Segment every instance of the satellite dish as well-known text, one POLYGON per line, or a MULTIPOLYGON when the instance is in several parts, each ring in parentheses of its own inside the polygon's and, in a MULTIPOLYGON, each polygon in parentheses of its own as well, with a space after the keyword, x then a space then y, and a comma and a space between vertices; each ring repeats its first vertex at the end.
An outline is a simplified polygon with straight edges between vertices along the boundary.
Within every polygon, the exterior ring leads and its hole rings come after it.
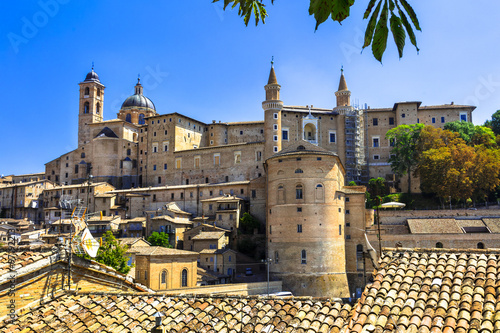
POLYGON ((86 227, 81 236, 81 243, 80 243, 83 249, 90 257, 95 258, 97 254, 98 248, 99 250, 99 242, 96 241, 91 234, 88 228, 87 229, 86 227))

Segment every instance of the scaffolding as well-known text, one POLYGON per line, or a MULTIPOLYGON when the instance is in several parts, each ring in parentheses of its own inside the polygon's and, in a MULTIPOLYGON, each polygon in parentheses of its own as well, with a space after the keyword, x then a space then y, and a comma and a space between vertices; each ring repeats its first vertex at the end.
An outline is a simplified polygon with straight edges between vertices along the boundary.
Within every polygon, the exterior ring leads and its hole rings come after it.
POLYGON ((357 108, 353 108, 345 111, 345 139, 346 161, 346 174, 347 182, 355 181, 358 184, 364 184, 368 182, 368 169, 365 152, 364 138, 365 134, 364 127, 363 111, 357 108))

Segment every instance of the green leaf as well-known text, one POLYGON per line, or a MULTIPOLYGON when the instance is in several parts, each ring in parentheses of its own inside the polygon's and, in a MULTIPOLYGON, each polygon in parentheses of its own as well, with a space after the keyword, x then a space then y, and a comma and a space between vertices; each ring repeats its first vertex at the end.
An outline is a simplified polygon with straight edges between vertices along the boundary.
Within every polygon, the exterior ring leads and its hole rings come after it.
POLYGON ((372 40, 379 12, 381 7, 382 1, 380 1, 377 6, 370 19, 366 29, 365 31, 365 35, 363 48, 364 48, 370 45, 372 40))
POLYGON ((381 12, 380 18, 377 24, 375 32, 373 39, 372 48, 372 52, 375 58, 380 62, 381 62, 383 54, 385 51, 387 43, 388 33, 387 20, 388 22, 388 7, 387 0, 385 0, 384 5, 381 12))
POLYGON ((376 0, 370 0, 370 1, 366 10, 364 14, 363 19, 367 19, 369 15, 371 12, 371 11, 375 4, 376 0))
POLYGON ((406 0, 399 0, 410 17, 414 25, 417 30, 421 31, 418 20, 416 14, 413 9, 407 2, 406 0))
POLYGON ((390 21, 390 26, 393 37, 398 50, 399 56, 400 59, 403 55, 403 51, 405 43, 406 34, 401 22, 401 19, 395 15, 391 14, 390 21))
POLYGON ((405 15, 401 9, 399 9, 399 13, 401 18, 401 20, 407 32, 411 42, 415 47, 418 53, 419 50, 414 32, 412 27, 408 21, 405 15))
POLYGON ((318 26, 325 21, 331 15, 332 20, 339 22, 339 23, 349 16, 350 12, 350 6, 354 5, 354 0, 310 0, 309 13, 310 15, 314 15, 316 22, 315 30, 317 30, 318 26))

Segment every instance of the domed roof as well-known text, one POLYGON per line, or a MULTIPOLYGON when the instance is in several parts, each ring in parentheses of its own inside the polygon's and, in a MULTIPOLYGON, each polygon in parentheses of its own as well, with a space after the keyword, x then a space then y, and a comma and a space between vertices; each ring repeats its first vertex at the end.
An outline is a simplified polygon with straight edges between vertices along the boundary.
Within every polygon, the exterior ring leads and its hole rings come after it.
POLYGON ((148 98, 141 94, 134 94, 126 99, 122 104, 122 108, 129 107, 139 107, 150 108, 156 111, 154 103, 148 98))
POLYGON ((127 98, 123 103, 121 107, 122 109, 128 107, 139 107, 148 108, 152 109, 156 111, 156 109, 154 103, 148 98, 142 94, 143 89, 139 79, 137 84, 135 87, 135 94, 127 98))
POLYGON ((92 67, 92 71, 87 74, 85 79, 84 82, 100 82, 99 79, 99 78, 96 72, 95 73, 92 67))

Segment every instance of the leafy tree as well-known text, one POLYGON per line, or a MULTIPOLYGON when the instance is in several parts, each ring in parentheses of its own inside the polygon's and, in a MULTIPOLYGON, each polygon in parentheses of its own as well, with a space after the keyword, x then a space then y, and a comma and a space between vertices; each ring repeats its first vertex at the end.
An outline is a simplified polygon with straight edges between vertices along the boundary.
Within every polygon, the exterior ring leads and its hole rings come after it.
POLYGON ((164 232, 159 233, 155 231, 153 231, 151 235, 148 237, 147 241, 153 246, 160 246, 168 248, 169 248, 173 247, 169 244, 169 235, 164 232))
POLYGON ((498 110, 492 115, 492 119, 485 122, 484 126, 488 127, 492 129, 495 135, 500 135, 500 110, 498 110))
POLYGON ((394 142, 394 146, 391 150, 392 155, 389 160, 393 172, 397 175, 401 177, 408 174, 408 193, 411 193, 411 179, 412 173, 418 165, 418 152, 417 148, 418 146, 420 133, 424 126, 423 124, 414 124, 412 125, 400 125, 388 131, 386 135, 387 139, 394 142))
POLYGON ((497 147, 497 144, 495 135, 492 129, 484 126, 476 125, 474 134, 472 138, 471 143, 476 146, 479 145, 483 145, 490 148, 497 147))
POLYGON ((471 142, 473 137, 475 133, 475 126, 471 122, 461 121, 455 121, 453 122, 449 122, 444 125, 444 129, 457 133, 468 145, 471 142))
POLYGON ((350 181, 348 184, 348 186, 357 186, 357 183, 354 181, 350 181))
POLYGON ((239 227, 240 231, 244 234, 253 234, 254 229, 259 229, 260 225, 259 221, 247 212, 245 212, 240 219, 240 223, 239 227))
POLYGON ((103 237, 103 241, 102 246, 100 246, 96 257, 92 258, 86 254, 81 256, 87 259, 92 259, 103 264, 111 267, 115 269, 121 273, 126 274, 130 271, 131 267, 127 264, 129 259, 126 255, 126 251, 128 250, 128 246, 120 244, 116 239, 113 234, 109 229, 103 237))
MULTIPOLYGON (((387 46, 387 41, 390 30, 398 50, 399 58, 403 57, 403 51, 406 40, 406 34, 408 34, 409 40, 415 47, 418 53, 418 48, 414 29, 421 31, 420 25, 417 16, 407 0, 369 0, 367 8, 362 19, 368 19, 368 23, 365 31, 363 49, 372 44, 372 52, 374 57, 380 62, 387 46)), ((350 7, 355 4, 355 0, 310 0, 309 15, 314 15, 316 22, 315 30, 330 17, 332 20, 340 23, 350 15, 350 7)), ((253 13, 256 25, 261 21, 265 24, 265 19, 268 15, 265 7, 264 0, 224 0, 224 10, 229 5, 233 8, 238 7, 238 13, 243 19, 247 26, 253 13)), ((269 0, 271 4, 274 4, 274 0, 269 0)), ((213 0, 214 3, 222 0, 213 0)))
POLYGON ((371 196, 373 197, 382 196, 386 194, 386 181, 383 177, 379 177, 377 178, 373 178, 369 180, 368 186, 368 190, 371 196))

